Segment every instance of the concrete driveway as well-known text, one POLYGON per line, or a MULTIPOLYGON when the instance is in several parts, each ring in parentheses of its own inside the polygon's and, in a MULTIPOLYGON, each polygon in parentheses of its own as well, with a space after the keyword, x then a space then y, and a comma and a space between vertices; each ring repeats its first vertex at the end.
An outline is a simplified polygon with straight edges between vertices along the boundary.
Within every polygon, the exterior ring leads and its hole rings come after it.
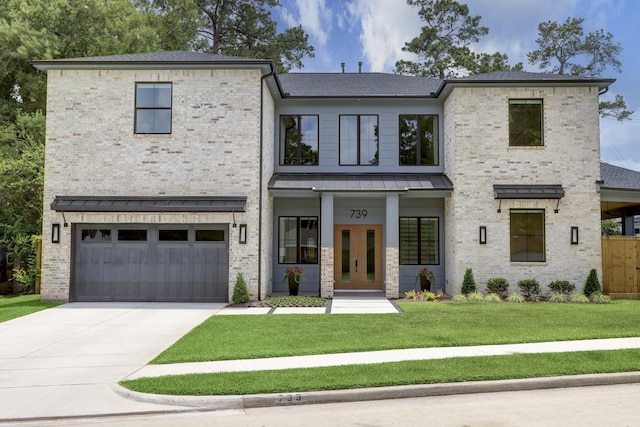
POLYGON ((225 304, 179 303, 70 303, 9 321, 0 323, 0 420, 142 412, 173 409, 167 406, 133 401, 122 397, 114 391, 113 384, 144 366, 154 357, 194 327, 223 308, 225 304))

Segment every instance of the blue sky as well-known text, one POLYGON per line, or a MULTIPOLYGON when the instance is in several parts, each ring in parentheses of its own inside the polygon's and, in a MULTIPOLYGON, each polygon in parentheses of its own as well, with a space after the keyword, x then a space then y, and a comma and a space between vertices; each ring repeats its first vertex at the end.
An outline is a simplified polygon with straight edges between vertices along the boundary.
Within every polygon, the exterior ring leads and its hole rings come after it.
MULTIPOLYGON (((551 21, 562 23, 569 17, 584 18, 585 33, 601 29, 614 35, 614 41, 623 46, 619 59, 622 64, 622 74, 610 69, 601 76, 618 79, 602 99, 611 101, 616 94, 623 94, 629 109, 636 112, 629 121, 622 123, 610 118, 601 119, 601 159, 609 163, 640 171, 640 85, 636 80, 640 73, 640 45, 637 41, 640 37, 640 1, 634 0, 474 0, 458 1, 469 6, 471 14, 483 16, 480 24, 489 28, 489 34, 472 48, 478 52, 507 52, 511 64, 523 62, 526 71, 539 71, 537 67, 527 63, 526 53, 536 49, 537 27, 540 22, 551 21)), ((340 63, 345 62, 347 72, 357 72, 359 60, 363 62, 362 72, 393 72, 395 61, 412 57, 401 49, 407 41, 418 35, 423 24, 418 17, 416 8, 407 5, 405 0, 280 0, 283 7, 275 10, 272 17, 284 26, 302 25, 316 50, 315 58, 304 60, 305 67, 300 72, 341 72, 340 63)))

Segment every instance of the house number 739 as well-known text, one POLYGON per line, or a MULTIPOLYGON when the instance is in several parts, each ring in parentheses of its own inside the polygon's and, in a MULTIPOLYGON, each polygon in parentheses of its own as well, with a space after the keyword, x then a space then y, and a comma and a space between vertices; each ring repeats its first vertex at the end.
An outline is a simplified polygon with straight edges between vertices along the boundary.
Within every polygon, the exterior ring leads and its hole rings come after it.
POLYGON ((359 219, 362 218, 366 218, 368 211, 365 209, 351 209, 351 218, 355 218, 359 219))

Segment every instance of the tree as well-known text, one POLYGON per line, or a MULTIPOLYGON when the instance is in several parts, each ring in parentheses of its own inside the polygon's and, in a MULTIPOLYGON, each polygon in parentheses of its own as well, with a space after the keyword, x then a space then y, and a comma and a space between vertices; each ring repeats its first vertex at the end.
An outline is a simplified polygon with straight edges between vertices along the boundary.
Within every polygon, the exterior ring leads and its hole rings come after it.
POLYGON ((601 220, 601 234, 604 236, 617 235, 621 235, 621 223, 612 219, 601 220))
MULTIPOLYGON (((620 73, 621 64, 617 56, 623 51, 619 43, 614 43, 612 33, 606 33, 601 29, 584 35, 583 25, 584 19, 574 18, 567 18, 564 24, 560 25, 556 22, 547 21, 538 25, 538 37, 535 41, 538 45, 538 49, 526 54, 530 64, 537 65, 548 72, 578 76, 597 77, 609 67, 620 73)), ((627 106, 622 96, 617 95, 614 102, 600 102, 600 114, 604 117, 615 117, 621 121, 628 118, 633 112, 626 110, 627 106)))
POLYGON ((477 290, 476 283, 474 278, 473 273, 471 268, 466 268, 461 289, 462 294, 467 295, 471 293, 475 293, 477 290))
POLYGON ((271 17, 271 10, 280 5, 278 0, 137 0, 153 6, 147 10, 153 9, 158 15, 169 19, 168 11, 182 10, 182 24, 196 25, 199 39, 195 45, 196 49, 217 54, 275 60, 278 72, 283 73, 295 68, 303 68, 302 60, 305 56, 314 57, 314 48, 308 44, 308 36, 300 26, 289 28, 282 32, 277 32, 277 24, 271 17))
POLYGON ((468 46, 479 41, 480 37, 488 35, 489 29, 480 25, 481 16, 471 16, 467 5, 461 4, 453 0, 406 0, 409 5, 419 7, 418 16, 427 24, 422 27, 420 35, 404 45, 403 50, 417 55, 422 62, 400 61, 396 62, 396 72, 403 74, 409 74, 442 79, 457 76, 459 72, 476 73, 509 69, 507 56, 499 53, 491 54, 476 54, 470 50, 468 46))

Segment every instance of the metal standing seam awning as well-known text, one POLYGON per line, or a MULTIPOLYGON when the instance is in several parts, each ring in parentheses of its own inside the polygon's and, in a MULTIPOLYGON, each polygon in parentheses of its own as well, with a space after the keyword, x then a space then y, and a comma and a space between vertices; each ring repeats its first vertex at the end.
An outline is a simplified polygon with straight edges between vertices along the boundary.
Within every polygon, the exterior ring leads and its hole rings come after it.
POLYGON ((559 200, 566 194, 561 184, 541 185, 499 185, 497 184, 492 187, 494 187, 494 198, 500 200, 500 203, 497 212, 501 213, 501 205, 502 199, 556 199, 558 202, 555 209, 556 214, 558 211, 559 200))
POLYGON ((246 212, 246 197, 242 196, 56 196, 50 209, 60 212, 246 212))
POLYGON ((405 192, 414 191, 431 192, 444 197, 449 196, 454 186, 444 174, 365 174, 353 174, 337 173, 317 174, 303 173, 299 174, 291 173, 282 174, 277 172, 270 179, 268 187, 271 194, 280 196, 296 194, 300 195, 327 192, 352 192, 356 193, 371 192, 405 192))

